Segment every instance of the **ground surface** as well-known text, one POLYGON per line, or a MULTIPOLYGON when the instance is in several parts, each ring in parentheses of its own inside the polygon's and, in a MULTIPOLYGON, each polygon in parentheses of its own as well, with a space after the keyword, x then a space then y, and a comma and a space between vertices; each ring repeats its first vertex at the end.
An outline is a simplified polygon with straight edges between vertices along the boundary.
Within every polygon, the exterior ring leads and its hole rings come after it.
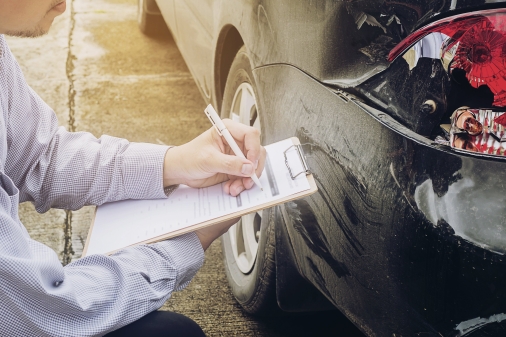
MULTIPOLYGON (((188 141, 210 126, 203 112, 205 104, 173 40, 168 36, 157 39, 147 38, 136 29, 136 0, 68 0, 67 12, 57 19, 49 35, 38 39, 26 39, 8 38, 9 45, 20 63, 28 82, 56 112, 61 125, 72 131, 88 131, 97 136, 107 134, 135 141, 178 145, 188 141)), ((174 295, 162 308, 185 314, 198 322, 209 336, 358 336, 357 332, 336 313, 321 313, 317 315, 278 319, 259 319, 246 315, 233 299, 226 280, 219 242, 215 242, 206 253, 206 262, 188 288, 174 295)), ((30 203, 20 205, 20 217, 34 239, 44 242, 56 251, 64 264, 80 257, 94 210, 92 206, 77 211, 51 210, 44 214, 38 214, 30 203)))

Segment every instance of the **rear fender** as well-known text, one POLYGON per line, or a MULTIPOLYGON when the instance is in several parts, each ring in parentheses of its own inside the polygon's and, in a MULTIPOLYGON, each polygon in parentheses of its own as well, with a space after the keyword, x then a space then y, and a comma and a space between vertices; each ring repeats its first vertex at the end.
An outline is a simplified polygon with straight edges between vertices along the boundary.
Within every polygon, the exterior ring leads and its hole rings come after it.
POLYGON ((277 217, 275 233, 276 237, 276 293, 278 305, 283 311, 292 312, 303 312, 329 310, 336 309, 334 305, 326 298, 310 283, 306 279, 302 277, 296 262, 291 241, 286 226, 286 221, 290 221, 283 204, 276 211, 275 216, 277 217))

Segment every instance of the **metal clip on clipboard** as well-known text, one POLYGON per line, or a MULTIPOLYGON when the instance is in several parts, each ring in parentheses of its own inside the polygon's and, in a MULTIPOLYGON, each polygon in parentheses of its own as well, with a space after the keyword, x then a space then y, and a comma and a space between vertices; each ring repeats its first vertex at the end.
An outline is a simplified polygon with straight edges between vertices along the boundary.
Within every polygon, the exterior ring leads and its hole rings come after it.
POLYGON ((285 163, 291 176, 292 180, 296 180, 294 179, 301 174, 305 173, 306 175, 311 173, 311 172, 305 158, 304 152, 302 148, 301 144, 294 144, 288 148, 283 152, 285 160, 285 163), (303 168, 302 171, 293 173, 292 170, 289 164, 287 153, 291 148, 295 148, 303 168))

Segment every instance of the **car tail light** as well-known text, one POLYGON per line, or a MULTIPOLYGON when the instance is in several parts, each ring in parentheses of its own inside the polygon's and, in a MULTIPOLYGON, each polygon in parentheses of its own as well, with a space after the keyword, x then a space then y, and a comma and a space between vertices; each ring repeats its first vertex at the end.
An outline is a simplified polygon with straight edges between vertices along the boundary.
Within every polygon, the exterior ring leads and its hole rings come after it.
POLYGON ((484 85, 488 86, 494 95, 493 106, 506 107, 506 9, 495 9, 458 15, 440 20, 419 29, 399 43, 389 54, 388 60, 393 61, 413 48, 410 67, 416 66, 418 58, 423 57, 440 58, 446 69, 450 72, 457 68, 464 71, 471 86, 475 88, 484 85))

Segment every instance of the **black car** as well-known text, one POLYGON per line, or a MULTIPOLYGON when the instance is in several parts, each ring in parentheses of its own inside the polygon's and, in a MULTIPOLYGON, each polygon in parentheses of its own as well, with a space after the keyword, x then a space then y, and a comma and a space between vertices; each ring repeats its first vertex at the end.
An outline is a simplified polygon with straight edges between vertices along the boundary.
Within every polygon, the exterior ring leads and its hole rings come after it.
POLYGON ((485 0, 400 0, 396 1, 348 0, 139 0, 139 24, 144 33, 153 34, 167 24, 206 102, 213 104, 223 115, 261 129, 264 144, 295 136, 300 139, 320 191, 312 196, 245 217, 222 238, 227 274, 234 296, 247 312, 268 315, 282 311, 295 312, 338 308, 368 336, 506 336, 506 166, 505 157, 506 65, 506 1, 485 0))

